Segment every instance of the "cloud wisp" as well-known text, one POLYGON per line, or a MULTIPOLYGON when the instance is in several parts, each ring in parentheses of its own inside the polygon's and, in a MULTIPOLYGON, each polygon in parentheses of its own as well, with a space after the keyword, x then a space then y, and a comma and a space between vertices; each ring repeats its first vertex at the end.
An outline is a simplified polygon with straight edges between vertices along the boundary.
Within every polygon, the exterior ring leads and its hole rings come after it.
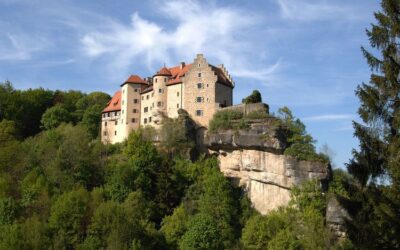
POLYGON ((265 68, 252 68, 244 65, 252 65, 251 61, 256 60, 257 56, 252 50, 252 44, 246 35, 248 30, 259 23, 257 16, 249 16, 236 8, 215 6, 210 3, 202 3, 195 1, 170 1, 159 7, 156 11, 169 20, 168 26, 160 22, 151 21, 144 18, 137 12, 132 15, 130 24, 126 25, 119 23, 114 23, 113 28, 102 32, 89 32, 82 37, 81 43, 86 56, 94 59, 109 58, 108 67, 124 71, 139 59, 141 63, 145 62, 149 71, 163 63, 173 64, 177 58, 192 60, 194 55, 198 53, 206 53, 207 58, 226 64, 233 76, 264 79, 279 68, 280 62, 273 63, 265 68))
POLYGON ((302 120, 306 121, 315 122, 325 122, 329 121, 348 120, 352 120, 354 117, 354 115, 350 114, 325 114, 323 115, 311 116, 302 118, 302 120))
POLYGON ((300 21, 307 21, 326 20, 335 19, 352 21, 356 20, 360 20, 364 18, 363 12, 358 10, 352 6, 347 3, 339 3, 331 1, 321 0, 323 1, 303 0, 276 0, 281 10, 281 16, 285 19, 300 21))

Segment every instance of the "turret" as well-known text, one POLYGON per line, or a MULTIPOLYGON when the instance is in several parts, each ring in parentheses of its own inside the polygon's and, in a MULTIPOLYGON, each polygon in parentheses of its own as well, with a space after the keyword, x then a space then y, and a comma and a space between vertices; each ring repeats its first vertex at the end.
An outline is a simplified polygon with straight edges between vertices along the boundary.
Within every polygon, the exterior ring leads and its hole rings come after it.
MULTIPOLYGON (((153 89, 155 97, 154 100, 154 104, 155 108, 154 109, 155 117, 159 117, 158 113, 163 112, 161 113, 166 113, 167 109, 167 89, 166 85, 168 81, 172 75, 169 69, 165 67, 162 67, 153 77, 153 89)), ((155 123, 160 122, 160 121, 161 120, 156 118, 154 121, 155 123)))

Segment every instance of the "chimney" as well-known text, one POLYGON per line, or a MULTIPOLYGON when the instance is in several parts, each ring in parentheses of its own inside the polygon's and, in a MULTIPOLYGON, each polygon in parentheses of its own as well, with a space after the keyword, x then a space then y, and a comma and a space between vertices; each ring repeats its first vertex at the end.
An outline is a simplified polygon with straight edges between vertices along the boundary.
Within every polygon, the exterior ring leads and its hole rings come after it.
POLYGON ((185 62, 181 62, 180 65, 180 69, 182 70, 185 66, 185 62))

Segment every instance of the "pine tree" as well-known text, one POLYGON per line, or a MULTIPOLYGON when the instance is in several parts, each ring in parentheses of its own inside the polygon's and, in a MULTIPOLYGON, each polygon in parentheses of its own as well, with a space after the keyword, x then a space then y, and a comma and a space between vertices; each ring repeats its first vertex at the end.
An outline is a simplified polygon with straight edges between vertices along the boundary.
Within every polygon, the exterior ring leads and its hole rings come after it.
POLYGON ((360 140, 360 147, 359 151, 353 150, 353 157, 347 165, 348 170, 357 182, 349 188, 351 198, 345 206, 352 217, 348 224, 349 237, 358 248, 365 249, 400 249, 400 243, 400 100, 400 56, 399 52, 400 40, 400 0, 381 0, 382 11, 375 12, 376 24, 372 24, 372 28, 366 31, 368 37, 374 53, 368 51, 362 47, 362 51, 372 71, 369 83, 364 83, 358 86, 356 93, 360 100, 361 105, 358 112, 364 124, 353 122, 355 130, 355 136, 360 140))

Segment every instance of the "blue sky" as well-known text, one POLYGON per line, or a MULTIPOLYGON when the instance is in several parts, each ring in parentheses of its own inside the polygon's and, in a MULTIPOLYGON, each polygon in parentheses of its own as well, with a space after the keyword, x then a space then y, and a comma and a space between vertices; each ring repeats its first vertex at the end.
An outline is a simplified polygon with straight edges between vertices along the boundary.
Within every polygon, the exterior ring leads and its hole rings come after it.
POLYGON ((198 53, 203 53, 211 64, 224 64, 235 80, 234 103, 238 103, 254 89, 259 89, 272 111, 286 105, 307 125, 307 129, 317 141, 317 148, 326 143, 335 153, 334 161, 337 166, 342 166, 351 156, 351 149, 357 147, 358 141, 353 137, 352 120, 357 120, 358 99, 354 95, 355 87, 363 81, 368 81, 370 72, 360 52, 360 45, 368 47, 368 41, 364 31, 374 22, 373 12, 380 9, 379 1, 351 0, 276 0, 254 1, 239 0, 221 1, 163 1, 159 0, 145 1, 121 0, 117 1, 95 0, 90 1, 42 0, 0 0, 0 81, 9 80, 19 89, 42 87, 52 89, 78 89, 86 92, 103 91, 112 94, 131 73, 149 77, 164 64, 171 66, 183 61, 191 62, 198 53))

